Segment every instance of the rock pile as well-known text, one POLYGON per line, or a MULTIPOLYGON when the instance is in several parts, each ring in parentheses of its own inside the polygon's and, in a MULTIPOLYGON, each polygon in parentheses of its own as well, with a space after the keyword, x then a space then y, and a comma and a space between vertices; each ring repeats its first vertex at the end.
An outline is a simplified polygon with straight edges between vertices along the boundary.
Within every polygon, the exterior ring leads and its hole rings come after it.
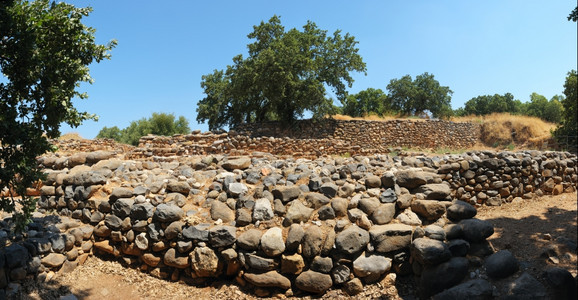
MULTIPOLYGON (((574 191, 576 186, 576 157, 567 153, 518 152, 514 153, 472 152, 462 156, 424 157, 357 156, 352 158, 320 157, 314 160, 289 158, 285 160, 262 152, 252 156, 191 156, 170 160, 124 160, 108 150, 68 156, 46 156, 39 159, 48 174, 40 193, 39 212, 59 214, 45 218, 60 218, 61 228, 46 226, 45 219, 36 219, 27 233, 28 239, 14 242, 0 251, 0 288, 9 292, 27 273, 50 277, 51 272, 64 272, 82 262, 85 254, 93 252, 115 256, 158 278, 199 281, 214 277, 231 277, 243 284, 250 284, 264 291, 278 290, 289 295, 302 292, 320 294, 331 288, 342 288, 351 295, 359 293, 365 285, 377 282, 389 273, 416 274, 421 296, 448 299, 456 295, 494 295, 490 284, 483 278, 460 284, 469 274, 471 268, 485 264, 490 277, 507 277, 517 270, 517 262, 511 260, 511 253, 495 252, 486 240, 493 232, 492 224, 475 218, 476 209, 470 202, 476 204, 482 192, 507 202, 523 189, 522 196, 540 191, 553 193, 558 185, 562 191, 574 191), (548 181, 554 181, 553 189, 548 190, 548 181), (510 195, 500 194, 505 187, 510 195)), ((6 238, 9 224, 4 222, 0 231, 0 239, 6 238)), ((525 291, 506 291, 512 295, 522 295, 525 291)), ((519 277, 527 283, 533 279, 519 277)))

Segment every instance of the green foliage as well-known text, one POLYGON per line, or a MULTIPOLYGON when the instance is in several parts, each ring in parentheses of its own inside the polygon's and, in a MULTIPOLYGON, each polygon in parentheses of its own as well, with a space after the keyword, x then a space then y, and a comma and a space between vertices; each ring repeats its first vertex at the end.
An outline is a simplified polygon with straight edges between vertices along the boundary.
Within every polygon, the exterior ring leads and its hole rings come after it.
POLYGON ((465 115, 485 115, 493 113, 505 113, 518 114, 523 111, 523 106, 522 102, 518 100, 514 100, 514 96, 510 93, 506 93, 503 95, 499 95, 499 94, 479 96, 471 99, 466 102, 463 111, 459 111, 460 114, 465 115))
POLYGON ((441 86, 438 81, 434 79, 434 75, 426 72, 416 77, 414 81, 410 75, 403 76, 401 79, 392 79, 386 88, 390 92, 388 96, 392 104, 393 109, 407 115, 419 116, 425 114, 427 110, 436 118, 447 118, 452 115, 451 104, 451 95, 454 93, 446 86, 441 86))
POLYGON ((578 112, 577 108, 578 104, 578 76, 576 70, 568 72, 564 85, 564 94, 566 97, 561 102, 563 108, 561 123, 554 132, 554 135, 558 142, 569 145, 574 151, 576 151, 578 128, 577 116, 578 112))
POLYGON ((139 141, 141 137, 150 134, 165 136, 170 136, 176 134, 185 134, 190 132, 188 121, 183 116, 179 116, 176 120, 174 114, 158 113, 153 113, 149 119, 143 118, 136 121, 132 121, 128 127, 121 130, 116 126, 110 128, 105 127, 98 133, 97 138, 112 138, 119 142, 134 145, 138 145, 139 141))
MULTIPOLYGON (((72 5, 41 0, 31 2, 16 0, 0 1, 0 67, 4 78, 0 88, 0 190, 12 188, 17 195, 26 195, 26 189, 43 176, 37 164, 36 157, 52 149, 46 138, 57 138, 60 134, 59 129, 62 121, 74 127, 89 119, 96 119, 94 115, 78 111, 72 104, 73 96, 84 100, 88 96, 77 90, 81 82, 92 83, 88 67, 91 63, 109 58, 109 52, 116 44, 115 40, 107 45, 96 45, 94 35, 95 30, 82 24, 81 20, 91 12, 91 8, 77 8, 72 5)), ((23 230, 35 207, 33 198, 25 196, 18 198, 12 195, 0 199, 0 209, 13 214, 17 230, 23 230)))
POLYGON ((342 108, 342 113, 354 117, 363 117, 371 114, 381 115, 392 110, 391 104, 386 94, 380 89, 369 88, 356 94, 348 95, 342 108))
POLYGON ((524 114, 537 117, 549 122, 555 123, 559 123, 561 120, 562 111, 563 109, 560 101, 565 97, 556 95, 549 101, 543 96, 533 92, 530 96, 530 102, 526 105, 526 109, 524 114))
POLYGON ((301 32, 294 28, 287 31, 281 24, 279 17, 273 16, 267 23, 261 22, 247 37, 255 41, 248 45, 248 58, 238 55, 233 58, 233 65, 227 66, 226 70, 215 70, 212 74, 203 75, 201 85, 206 96, 198 102, 197 119, 199 123, 207 121, 211 130, 229 126, 233 127, 242 123, 260 122, 275 120, 288 124, 304 115, 305 110, 312 112, 315 119, 337 112, 332 100, 326 96, 326 87, 330 87, 339 101, 344 102, 347 95, 346 86, 352 87, 353 79, 349 73, 353 71, 366 72, 366 67, 356 47, 357 42, 354 37, 348 34, 342 35, 339 30, 330 35, 325 31, 318 28, 315 23, 308 21, 301 32))

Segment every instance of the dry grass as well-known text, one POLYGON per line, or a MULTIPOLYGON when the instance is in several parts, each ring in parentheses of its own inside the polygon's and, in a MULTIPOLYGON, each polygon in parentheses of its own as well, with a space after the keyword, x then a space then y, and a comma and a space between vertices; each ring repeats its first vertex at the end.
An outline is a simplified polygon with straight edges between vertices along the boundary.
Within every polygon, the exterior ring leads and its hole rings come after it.
POLYGON ((57 139, 62 140, 80 140, 84 139, 78 133, 74 132, 70 132, 62 135, 57 139))
POLYGON ((486 145, 495 147, 501 145, 511 145, 515 144, 517 147, 542 148, 552 142, 551 132, 557 125, 546 122, 536 117, 512 115, 506 113, 494 114, 483 116, 477 116, 455 117, 451 121, 460 122, 480 123, 482 140, 486 145))

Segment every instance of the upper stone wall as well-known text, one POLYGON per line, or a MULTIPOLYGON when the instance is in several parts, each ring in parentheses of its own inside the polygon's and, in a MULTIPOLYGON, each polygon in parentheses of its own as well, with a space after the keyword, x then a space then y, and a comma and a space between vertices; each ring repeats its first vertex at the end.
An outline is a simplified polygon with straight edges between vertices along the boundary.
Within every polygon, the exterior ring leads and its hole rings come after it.
POLYGON ((294 139, 334 139, 341 140, 351 145, 356 145, 366 148, 368 147, 378 149, 384 146, 400 146, 430 148, 451 147, 465 148, 473 146, 480 138, 480 129, 478 124, 468 123, 460 123, 438 120, 390 120, 384 121, 324 119, 319 121, 307 120, 299 120, 290 128, 284 128, 276 122, 253 124, 242 124, 234 129, 241 134, 253 137, 286 137, 294 139))
POLYGON ((317 157, 323 155, 341 155, 347 153, 354 155, 365 155, 389 152, 394 147, 431 148, 451 147, 464 149, 472 147, 480 138, 480 129, 478 124, 431 120, 398 120, 380 121, 323 119, 318 121, 306 120, 298 121, 288 128, 274 122, 255 124, 242 124, 229 132, 217 133, 196 131, 191 134, 168 137, 148 136, 142 137, 137 148, 131 152, 130 158, 140 158, 191 155, 222 154, 247 155, 256 152, 265 152, 277 155, 288 155, 302 157, 317 157))

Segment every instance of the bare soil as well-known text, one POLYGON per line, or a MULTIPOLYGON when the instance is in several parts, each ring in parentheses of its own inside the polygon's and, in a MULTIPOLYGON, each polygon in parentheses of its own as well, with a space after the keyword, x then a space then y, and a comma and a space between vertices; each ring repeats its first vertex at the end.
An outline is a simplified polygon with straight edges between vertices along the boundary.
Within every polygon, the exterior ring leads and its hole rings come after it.
MULTIPOLYGON (((231 280, 209 281, 192 284, 181 281, 175 282, 155 278, 136 269, 129 268, 116 261, 91 257, 83 264, 68 274, 57 274, 50 280, 44 283, 37 283, 31 280, 22 286, 21 299, 60 299, 60 297, 73 295, 78 299, 121 299, 125 300, 144 299, 257 299, 257 296, 281 299, 309 299, 313 298, 326 299, 415 299, 415 291, 411 277, 396 278, 395 274, 390 274, 379 283, 367 286, 362 293, 354 297, 350 297, 340 290, 331 290, 320 297, 303 294, 293 294, 293 291, 271 291, 244 286, 242 281, 231 280)), ((519 261, 521 266, 519 273, 526 271, 543 281, 542 274, 547 268, 556 266, 567 269, 576 277, 577 273, 576 245, 577 241, 577 193, 554 196, 545 196, 540 198, 505 204, 500 207, 479 207, 477 218, 490 221, 494 225, 495 233, 488 239, 496 250, 509 249, 519 261)), ((506 284, 508 279, 492 283, 500 290, 506 284)))

